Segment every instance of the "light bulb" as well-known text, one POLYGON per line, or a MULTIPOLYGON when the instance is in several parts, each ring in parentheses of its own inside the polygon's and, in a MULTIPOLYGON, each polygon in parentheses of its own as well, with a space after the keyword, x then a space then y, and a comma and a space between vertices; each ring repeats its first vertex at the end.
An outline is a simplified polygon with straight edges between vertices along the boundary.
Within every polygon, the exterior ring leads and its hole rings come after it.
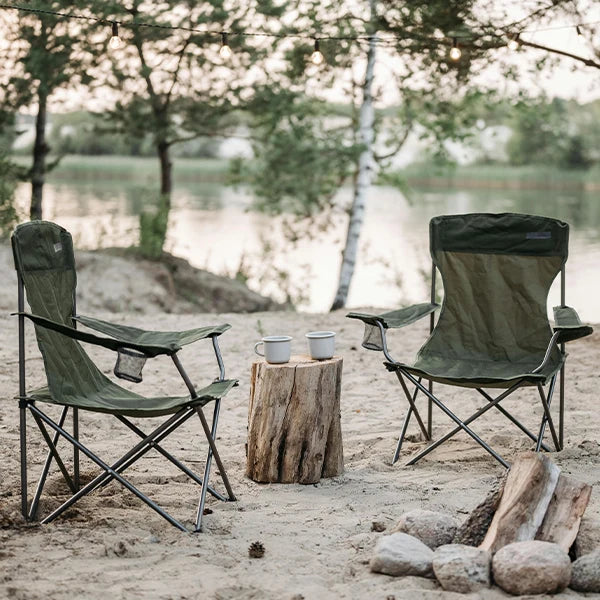
POLYGON ((314 48, 314 50, 310 58, 311 62, 316 65, 320 65, 325 61, 324 56, 321 52, 319 48, 319 40, 315 39, 314 48))
POLYGON ((115 21, 112 24, 112 36, 109 41, 109 44, 110 48, 115 49, 119 48, 121 45, 122 41, 118 33, 118 25, 115 21))
POLYGON ((520 44, 519 43, 519 34, 515 34, 517 35, 512 36, 507 45, 508 49, 512 51, 514 51, 518 49, 520 44))
POLYGON ((450 60, 457 61, 461 58, 462 53, 458 46, 456 38, 453 38, 453 45, 449 53, 450 60))
POLYGON ((227 33, 223 31, 222 35, 222 39, 221 46, 219 52, 220 56, 224 59, 229 59, 232 55, 232 51, 229 45, 228 46, 227 33))

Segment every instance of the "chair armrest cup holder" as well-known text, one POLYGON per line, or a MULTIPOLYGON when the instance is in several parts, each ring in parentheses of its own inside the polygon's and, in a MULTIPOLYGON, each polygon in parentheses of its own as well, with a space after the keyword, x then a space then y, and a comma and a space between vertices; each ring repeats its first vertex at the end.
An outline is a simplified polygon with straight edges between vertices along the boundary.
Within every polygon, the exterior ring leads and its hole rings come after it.
POLYGON ((147 359, 146 355, 138 351, 127 348, 119 348, 116 363, 113 372, 118 378, 135 383, 140 383, 142 380, 142 371, 147 359))

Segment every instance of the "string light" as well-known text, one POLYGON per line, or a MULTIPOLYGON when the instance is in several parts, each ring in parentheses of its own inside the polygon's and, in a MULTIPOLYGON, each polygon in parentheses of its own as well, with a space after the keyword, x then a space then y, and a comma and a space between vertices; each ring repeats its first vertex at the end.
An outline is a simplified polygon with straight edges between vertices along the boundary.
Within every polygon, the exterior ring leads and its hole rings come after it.
POLYGON ((110 48, 114 49, 118 49, 121 45, 122 41, 119 36, 118 29, 118 25, 115 21, 112 24, 112 36, 110 39, 109 44, 110 48))
POLYGON ((454 36, 452 44, 452 48, 450 50, 449 55, 450 59, 454 61, 458 61, 460 58, 462 54, 461 50, 458 46, 457 38, 455 37, 454 36))
MULTIPOLYGON (((221 35, 222 43, 219 52, 224 59, 230 58, 233 53, 227 42, 227 34, 193 27, 161 23, 137 21, 115 21, 91 15, 64 12, 4 3, 0 1, 0 9, 15 10, 22 12, 33 14, 49 15, 66 19, 71 19, 112 25, 113 34, 109 42, 110 48, 117 48, 122 45, 122 41, 118 34, 118 25, 131 28, 143 28, 160 29, 172 31, 181 30, 211 36, 221 35)), ((301 32, 277 33, 254 31, 236 31, 234 35, 249 37, 262 37, 284 39, 314 39, 314 37, 301 32)), ((524 29, 520 33, 534 33, 568 29, 574 27, 579 37, 584 38, 582 27, 600 25, 600 21, 554 26, 534 29, 524 29)), ((371 36, 365 35, 353 36, 321 36, 321 39, 344 41, 370 41, 371 36)), ((409 31, 400 36, 379 37, 377 41, 379 45, 391 45, 411 37, 409 31)), ((449 53, 450 60, 458 61, 462 54, 457 42, 457 37, 452 37, 453 43, 449 53)), ((318 40, 315 39, 315 50, 311 56, 311 61, 316 64, 322 64, 325 60, 322 54, 318 49, 318 40)), ((491 32, 484 30, 480 33, 460 38, 473 41, 491 32)), ((519 42, 519 34, 506 44, 512 49, 516 41, 518 47, 519 42)), ((506 28, 500 27, 490 34, 500 38, 497 32, 506 28)), ((436 42, 445 44, 447 37, 443 37, 436 42)), ((592 61, 583 61, 587 64, 597 65, 592 61)), ((581 61, 581 58, 566 54, 581 61)), ((549 49, 560 54, 562 52, 549 49)), ((416 39, 422 39, 418 35, 416 39)))
POLYGON ((510 50, 515 51, 519 48, 520 43, 520 34, 518 33, 514 35, 513 35, 509 41, 507 45, 507 46, 510 50))
POLYGON ((220 56, 226 60, 232 57, 232 51, 228 43, 227 32, 222 32, 221 46, 219 52, 220 56))
POLYGON ((314 43, 314 50, 310 58, 311 62, 316 65, 320 65, 325 61, 324 56, 321 52, 319 48, 319 40, 315 38, 314 43))

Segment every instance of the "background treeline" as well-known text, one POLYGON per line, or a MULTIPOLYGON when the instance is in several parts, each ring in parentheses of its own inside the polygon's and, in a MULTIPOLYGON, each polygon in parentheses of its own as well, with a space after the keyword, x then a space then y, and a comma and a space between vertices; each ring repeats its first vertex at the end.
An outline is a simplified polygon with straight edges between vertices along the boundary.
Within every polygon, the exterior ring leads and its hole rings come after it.
MULTIPOLYGON (((471 108, 470 120, 478 123, 463 140, 464 147, 472 148, 477 154, 475 164, 509 164, 515 166, 533 165, 554 166, 567 169, 588 169, 600 163, 600 100, 582 104, 573 100, 537 98, 515 103, 501 102, 471 108), (478 144, 482 129, 500 127, 510 129, 508 140, 498 140, 505 147, 490 154, 478 144)), ((56 155, 74 154, 87 156, 116 155, 150 157, 156 155, 150 133, 136 137, 103 130, 104 121, 102 116, 90 112, 78 111, 51 115, 48 142, 52 153, 56 155)), ((222 139, 200 137, 180 144, 173 149, 173 157, 200 158, 218 158, 222 139)), ((21 129, 11 130, 10 136, 5 133, 0 144, 10 147, 24 126, 33 125, 33 118, 27 115, 19 115, 21 129)), ((13 147, 12 153, 18 155, 31 155, 33 141, 13 147)), ((248 126, 242 114, 237 118, 240 126, 248 126)), ((331 106, 332 119, 340 109, 339 105, 331 106)), ((383 120, 390 109, 381 111, 383 120)), ((418 160, 423 162, 425 155, 418 160)))

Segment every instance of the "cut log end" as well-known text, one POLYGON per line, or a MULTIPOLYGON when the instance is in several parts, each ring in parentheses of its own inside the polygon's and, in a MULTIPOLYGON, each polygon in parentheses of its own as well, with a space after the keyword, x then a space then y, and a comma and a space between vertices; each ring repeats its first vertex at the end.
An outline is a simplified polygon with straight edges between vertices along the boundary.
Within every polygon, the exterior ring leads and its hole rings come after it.
POLYGON ((340 416, 340 402, 342 363, 341 357, 316 362, 309 357, 299 356, 282 365, 272 365, 262 361, 253 363, 249 410, 246 476, 258 482, 302 483, 307 484, 318 482, 321 477, 331 477, 343 473, 343 455, 340 416))

